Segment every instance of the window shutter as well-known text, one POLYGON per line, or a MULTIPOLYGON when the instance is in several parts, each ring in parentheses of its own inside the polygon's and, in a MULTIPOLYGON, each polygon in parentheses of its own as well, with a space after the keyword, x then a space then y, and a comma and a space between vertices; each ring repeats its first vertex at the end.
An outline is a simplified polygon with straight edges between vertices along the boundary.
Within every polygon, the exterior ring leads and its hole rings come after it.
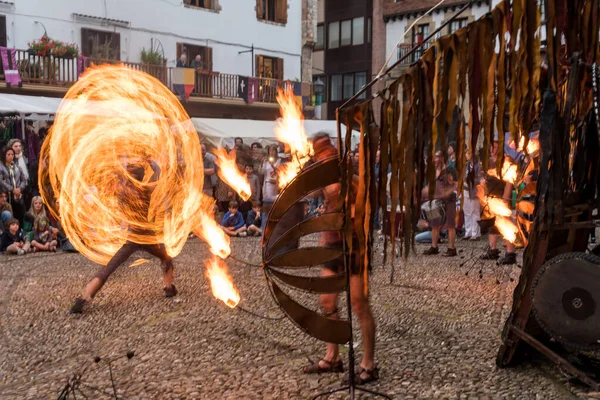
POLYGON ((256 14, 258 19, 263 19, 263 0, 256 0, 256 14))
POLYGON ((0 16, 0 46, 6 47, 7 45, 7 41, 6 22, 6 17, 4 16, 0 16))
POLYGON ((275 22, 286 24, 287 22, 287 0, 276 0, 275 22))
POLYGON ((213 70, 213 49, 210 47, 206 47, 205 55, 206 53, 204 69, 206 69, 212 72, 213 70))
POLYGON ((89 29, 83 28, 81 30, 81 51, 84 56, 91 56, 92 51, 91 46, 91 41, 89 29))
POLYGON ((204 8, 210 9, 214 9, 213 8, 212 0, 204 0, 204 8))
POLYGON ((121 45, 120 38, 120 33, 114 33, 112 37, 113 39, 113 47, 115 54, 113 55, 115 55, 114 59, 119 60, 120 60, 121 53, 120 50, 120 43, 121 45))
POLYGON ((284 74, 284 60, 281 58, 277 58, 276 61, 276 70, 274 74, 274 78, 279 80, 283 80, 284 74))
POLYGON ((176 54, 177 52, 176 60, 176 62, 179 58, 184 52, 184 44, 182 43, 177 43, 177 47, 176 54))
POLYGON ((255 58, 255 70, 254 72, 256 77, 260 77, 261 75, 261 68, 260 70, 262 63, 262 56, 258 55, 256 55, 255 58))

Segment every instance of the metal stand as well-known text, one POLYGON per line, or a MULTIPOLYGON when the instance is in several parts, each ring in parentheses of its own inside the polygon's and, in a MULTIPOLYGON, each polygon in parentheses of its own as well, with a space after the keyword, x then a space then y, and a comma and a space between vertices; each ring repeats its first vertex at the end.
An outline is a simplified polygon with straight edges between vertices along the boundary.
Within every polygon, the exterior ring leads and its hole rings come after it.
POLYGON ((312 398, 314 400, 321 397, 348 390, 351 400, 355 399, 355 395, 356 391, 368 393, 391 400, 393 400, 389 395, 362 387, 356 385, 354 366, 355 362, 354 346, 352 319, 351 289, 350 282, 350 276, 351 272, 350 263, 351 254, 348 254, 348 250, 346 246, 346 242, 344 239, 344 251, 345 255, 344 260, 344 265, 346 273, 346 301, 348 312, 348 323, 350 327, 350 332, 348 358, 349 372, 347 385, 337 389, 333 389, 328 391, 319 393, 312 398))

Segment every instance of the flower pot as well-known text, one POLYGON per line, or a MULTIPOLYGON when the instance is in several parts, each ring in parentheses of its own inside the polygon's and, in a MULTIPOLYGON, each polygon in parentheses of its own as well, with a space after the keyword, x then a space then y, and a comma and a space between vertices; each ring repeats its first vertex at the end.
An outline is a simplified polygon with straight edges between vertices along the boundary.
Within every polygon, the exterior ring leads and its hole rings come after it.
POLYGON ((37 51, 33 49, 28 49, 27 52, 29 56, 35 56, 37 53, 37 51))

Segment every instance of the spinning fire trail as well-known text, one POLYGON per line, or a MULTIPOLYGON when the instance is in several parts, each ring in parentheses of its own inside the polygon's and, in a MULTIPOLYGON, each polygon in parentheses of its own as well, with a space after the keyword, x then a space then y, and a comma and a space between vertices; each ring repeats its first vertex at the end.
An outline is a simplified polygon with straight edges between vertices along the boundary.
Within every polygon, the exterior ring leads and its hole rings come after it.
POLYGON ((214 201, 202 194, 203 176, 201 149, 197 133, 189 121, 189 117, 176 97, 156 79, 146 74, 120 66, 104 66, 91 69, 68 91, 57 114, 53 127, 41 151, 39 185, 43 199, 53 214, 60 219, 64 231, 75 248, 88 259, 104 265, 127 243, 145 246, 164 246, 165 257, 175 257, 180 253, 191 231, 208 243, 214 258, 207 265, 211 266, 207 271, 214 295, 231 307, 235 307, 240 298, 223 263, 217 257, 226 258, 230 253, 229 240, 212 218, 214 201), (138 165, 139 171, 135 180, 129 170, 132 164, 138 165), (149 193, 143 202, 135 193, 149 193))

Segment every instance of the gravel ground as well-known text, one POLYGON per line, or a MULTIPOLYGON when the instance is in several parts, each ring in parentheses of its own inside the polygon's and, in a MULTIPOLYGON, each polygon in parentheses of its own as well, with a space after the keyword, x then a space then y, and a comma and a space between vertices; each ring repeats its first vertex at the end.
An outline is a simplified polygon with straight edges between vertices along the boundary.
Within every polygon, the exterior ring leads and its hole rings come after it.
MULTIPOLYGON (((339 387, 343 374, 308 376, 300 372, 308 356, 316 360, 322 355, 323 344, 303 333, 288 320, 268 321, 226 306, 212 297, 201 260, 209 255, 206 245, 197 239, 191 239, 175 262, 177 287, 180 293, 175 299, 164 299, 159 261, 154 260, 136 267, 123 266, 112 277, 83 316, 75 317, 67 313, 74 298, 94 273, 96 265, 77 254, 38 254, 19 257, 0 256, 0 306, 2 338, 0 344, 0 399, 55 399, 69 376, 90 366, 82 381, 87 385, 83 391, 89 398, 106 399, 111 388, 107 364, 91 362, 94 356, 121 358, 113 362, 114 379, 120 398, 128 399, 307 399, 318 392, 339 387), (136 352, 131 361, 123 357, 129 349, 136 352)), ((520 270, 517 266, 502 268, 491 262, 461 265, 473 255, 483 252, 486 242, 460 243, 460 257, 450 259, 418 256, 396 261, 394 279, 390 285, 391 266, 382 264, 380 250, 376 251, 375 268, 371 282, 371 300, 377 327, 377 361, 381 370, 381 379, 369 387, 403 399, 557 399, 600 398, 600 394, 587 392, 585 387, 571 384, 543 357, 535 357, 514 368, 500 370, 495 367, 495 358, 504 321, 510 310, 512 295, 520 270)), ((277 317, 282 315, 271 297, 261 269, 229 260, 228 266, 242 297, 241 306, 258 314, 277 317)), ((257 238, 234 238, 232 243, 234 257, 260 264, 260 244, 257 238)), ((316 304, 316 296, 308 296, 306 300, 316 304)), ((341 395, 328 398, 346 398, 341 395)))

